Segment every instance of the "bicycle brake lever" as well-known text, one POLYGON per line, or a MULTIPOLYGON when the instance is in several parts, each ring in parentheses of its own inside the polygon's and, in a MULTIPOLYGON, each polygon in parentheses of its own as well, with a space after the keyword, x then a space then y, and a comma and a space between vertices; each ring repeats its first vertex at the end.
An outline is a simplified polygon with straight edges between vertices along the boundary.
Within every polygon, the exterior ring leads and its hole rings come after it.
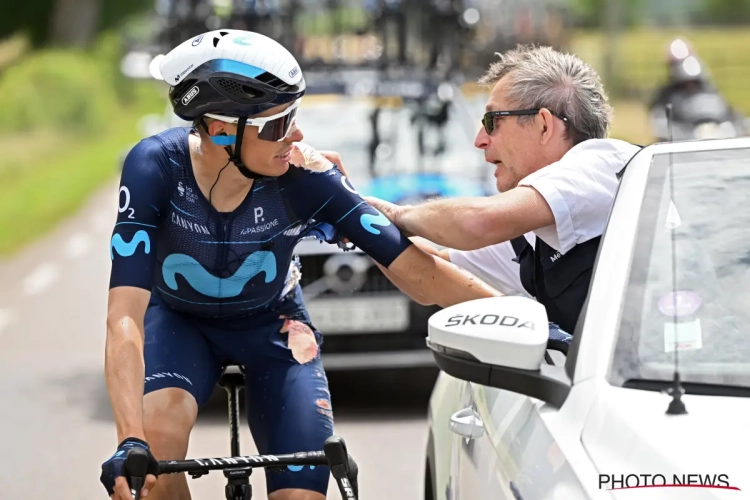
POLYGON ((350 472, 349 474, 349 478, 356 497, 359 498, 358 485, 358 466, 356 462, 352 456, 348 454, 348 464, 350 472))
POLYGON ((345 500, 356 500, 357 497, 350 479, 351 475, 350 464, 345 442, 341 437, 335 436, 331 436, 325 441, 324 450, 332 474, 336 480, 342 496, 345 500))
POLYGON ((141 491, 144 485, 148 467, 148 455, 145 450, 138 448, 133 448, 127 452, 125 463, 125 474, 129 484, 134 499, 139 500, 141 491))

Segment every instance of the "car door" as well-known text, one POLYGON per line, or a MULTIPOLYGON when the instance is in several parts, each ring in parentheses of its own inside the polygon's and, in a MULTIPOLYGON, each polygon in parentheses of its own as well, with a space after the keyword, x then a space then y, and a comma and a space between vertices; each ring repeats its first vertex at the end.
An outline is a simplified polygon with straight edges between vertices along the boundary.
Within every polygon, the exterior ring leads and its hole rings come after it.
POLYGON ((513 491, 512 480, 515 473, 512 457, 507 454, 499 454, 494 443, 506 433, 506 428, 517 420, 515 416, 521 412, 525 404, 531 405, 529 398, 507 391, 485 387, 478 384, 470 383, 466 395, 466 406, 451 417, 451 428, 457 435, 458 464, 457 493, 455 500, 485 499, 502 500, 512 500, 516 498, 513 491), (459 425, 454 422, 460 422, 466 425, 459 425))
POLYGON ((554 437, 543 420, 540 410, 544 404, 539 400, 505 390, 488 387, 471 383, 468 397, 470 405, 478 420, 473 433, 482 435, 469 440, 464 439, 459 454, 458 483, 460 495, 455 500, 483 499, 548 500, 560 498, 577 498, 583 490, 568 461, 557 445, 554 437))
POLYGON ((453 377, 444 372, 441 372, 433 389, 430 404, 428 417, 432 441, 431 459, 433 464, 433 500, 456 500, 456 482, 458 475, 458 446, 459 436, 450 430, 451 416, 466 406, 468 399, 468 382, 453 377))

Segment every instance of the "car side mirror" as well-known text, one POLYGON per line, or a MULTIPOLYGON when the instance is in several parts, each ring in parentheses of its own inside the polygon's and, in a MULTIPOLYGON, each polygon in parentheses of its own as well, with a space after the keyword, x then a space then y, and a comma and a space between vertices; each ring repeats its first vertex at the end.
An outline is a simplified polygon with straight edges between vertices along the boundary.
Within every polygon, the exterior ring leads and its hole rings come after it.
POLYGON ((506 390, 538 399, 558 407, 562 406, 569 393, 572 384, 563 365, 556 366, 545 362, 549 335, 549 325, 546 311, 543 305, 534 300, 516 296, 505 296, 473 300, 444 309, 432 315, 429 320, 427 345, 432 351, 439 368, 450 375, 460 379, 506 390))

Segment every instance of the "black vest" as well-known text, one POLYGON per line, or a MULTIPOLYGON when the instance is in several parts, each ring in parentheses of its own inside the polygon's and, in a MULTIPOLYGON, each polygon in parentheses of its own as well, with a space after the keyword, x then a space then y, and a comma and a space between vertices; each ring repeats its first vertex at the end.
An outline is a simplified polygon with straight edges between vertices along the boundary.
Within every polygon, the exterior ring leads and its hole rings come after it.
POLYGON ((520 264, 520 279, 526 291, 545 306, 549 321, 553 322, 569 333, 574 332, 577 321, 587 295, 601 237, 597 237, 575 246, 563 256, 537 236, 534 249, 523 235, 510 241, 517 256, 515 260, 520 264))
MULTIPOLYGON (((575 330, 578 319, 588 293, 601 236, 576 245, 563 256, 543 241, 537 235, 535 249, 531 246, 523 235, 510 241, 517 256, 514 260, 520 264, 520 276, 522 284, 526 291, 545 306, 549 321, 554 322, 565 331, 572 334, 575 330)), ((632 158, 615 174, 619 182, 632 158)), ((640 148, 645 146, 635 144, 640 148)))

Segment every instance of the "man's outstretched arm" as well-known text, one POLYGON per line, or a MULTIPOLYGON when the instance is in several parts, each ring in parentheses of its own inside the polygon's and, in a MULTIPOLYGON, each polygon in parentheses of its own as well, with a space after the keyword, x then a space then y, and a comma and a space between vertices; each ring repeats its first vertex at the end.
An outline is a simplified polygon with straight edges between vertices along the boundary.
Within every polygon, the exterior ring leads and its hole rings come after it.
POLYGON ((532 187, 518 187, 507 192, 489 197, 475 197, 453 198, 432 201, 417 205, 398 206, 376 198, 369 197, 365 198, 368 203, 382 212, 407 235, 419 236, 438 244, 460 250, 472 250, 507 241, 530 231, 555 224, 554 214, 542 195, 532 187))
POLYGON ((426 253, 417 246, 413 245, 408 248, 386 268, 382 264, 377 265, 385 275, 403 292, 422 305, 431 305, 436 304, 442 307, 449 307, 453 305, 475 299, 499 296, 504 295, 488 285, 480 279, 437 255, 426 253))

